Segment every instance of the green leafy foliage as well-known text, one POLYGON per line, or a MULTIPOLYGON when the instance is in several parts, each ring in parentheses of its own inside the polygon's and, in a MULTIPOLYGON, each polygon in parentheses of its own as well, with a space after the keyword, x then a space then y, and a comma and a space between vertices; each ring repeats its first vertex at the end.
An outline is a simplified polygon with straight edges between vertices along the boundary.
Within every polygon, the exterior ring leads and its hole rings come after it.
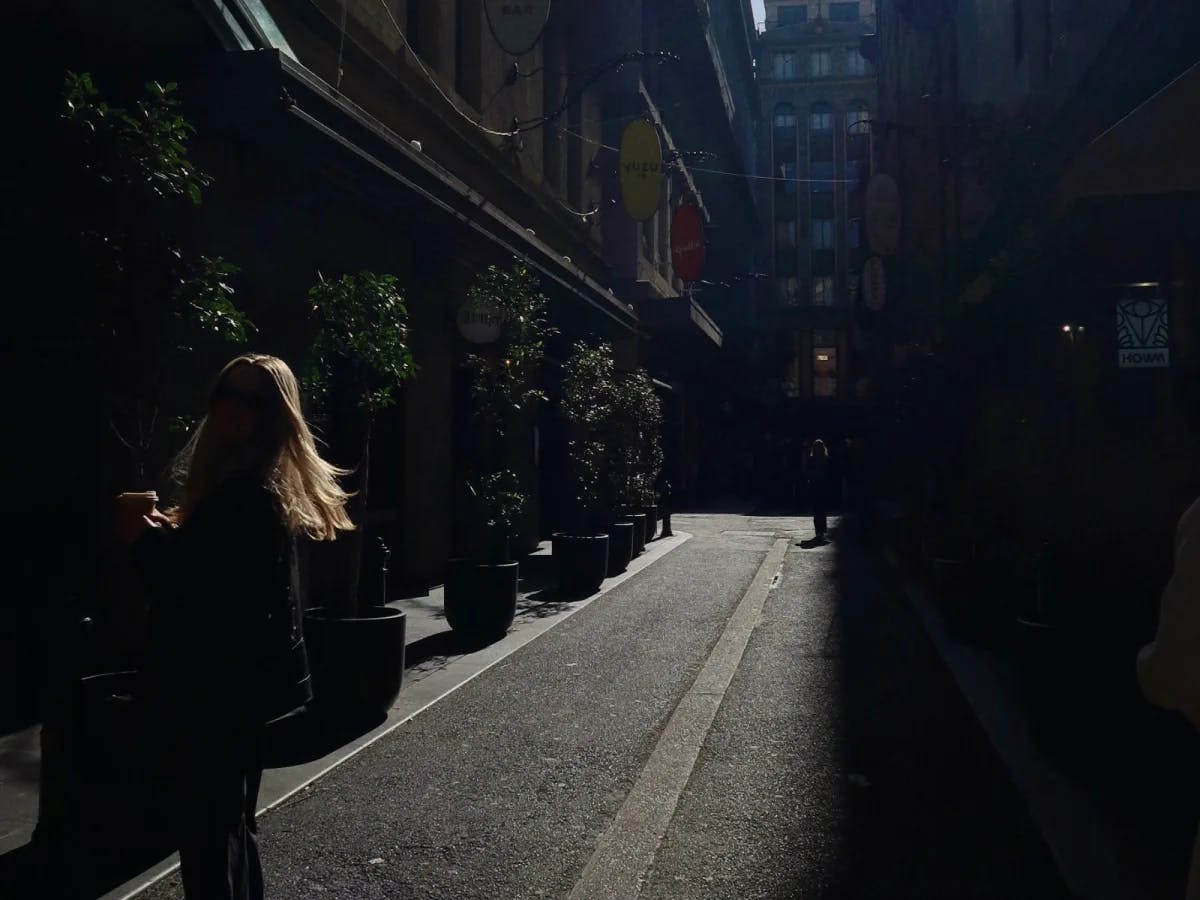
POLYGON ((606 343, 592 343, 578 341, 563 368, 561 409, 570 431, 568 450, 576 503, 585 526, 588 518, 606 504, 609 471, 615 437, 614 418, 617 407, 617 385, 612 348, 606 343))
POLYGON ((514 526, 527 501, 525 494, 521 491, 518 476, 513 470, 505 468, 482 475, 478 481, 478 494, 480 505, 485 513, 484 525, 489 529, 501 529, 507 532, 514 526))
POLYGON ((478 275, 468 290, 468 302, 495 310, 500 320, 500 337, 485 349, 468 354, 465 364, 471 374, 472 411, 479 452, 472 488, 479 506, 481 522, 489 529, 511 530, 527 501, 514 470, 506 463, 507 446, 505 436, 525 410, 546 397, 537 386, 538 372, 544 358, 546 341, 558 332, 548 324, 547 301, 536 278, 520 261, 505 269, 492 265, 478 275))
POLYGON ((408 344, 408 312, 395 275, 360 272, 329 281, 322 277, 309 291, 313 317, 317 325, 310 366, 305 382, 310 397, 319 404, 327 402, 331 387, 338 381, 356 397, 359 406, 372 415, 396 404, 400 387, 418 371, 408 344))
POLYGON ((202 189, 211 183, 211 178, 196 167, 190 158, 187 145, 196 130, 179 112, 178 85, 174 82, 163 84, 153 81, 146 84, 147 99, 136 101, 132 110, 110 106, 103 101, 89 73, 68 72, 65 83, 66 105, 65 118, 77 124, 84 133, 94 137, 94 154, 88 164, 104 182, 119 182, 146 190, 158 197, 184 197, 197 206, 202 200, 202 189))
POLYGON ((510 269, 502 269, 493 265, 478 275, 468 290, 468 302, 495 309, 500 319, 501 335, 488 351, 468 354, 466 364, 472 373, 472 392, 475 415, 480 424, 502 435, 518 414, 531 403, 545 399, 544 393, 536 387, 537 374, 545 353, 545 342, 557 332, 549 324, 546 310, 548 302, 537 280, 523 264, 515 263, 510 269))
POLYGON ((78 341, 94 355, 97 368, 96 388, 102 395, 110 430, 129 452, 137 472, 144 474, 166 459, 153 460, 157 440, 170 433, 175 441, 184 433, 168 424, 179 421, 172 404, 191 406, 195 388, 186 355, 204 343, 243 344, 255 327, 235 303, 232 280, 239 269, 222 257, 186 254, 179 236, 191 232, 190 220, 212 179, 191 160, 189 146, 196 129, 182 116, 177 84, 147 83, 144 96, 128 108, 108 104, 89 73, 66 73, 61 115, 64 164, 58 186, 68 200, 60 224, 62 245, 80 282, 71 289, 86 298, 73 319, 78 341))
POLYGON ((661 403, 651 379, 645 370, 640 369, 617 379, 614 397, 614 454, 610 474, 611 483, 617 502, 627 506, 651 505, 656 502, 655 488, 663 463, 661 436, 663 417, 661 403))
POLYGON ((226 342, 237 344, 245 343, 256 328, 243 311, 235 305, 232 298, 235 291, 228 281, 240 268, 218 257, 201 256, 191 275, 180 280, 175 296, 178 309, 177 315, 186 319, 202 333, 215 336, 226 342))

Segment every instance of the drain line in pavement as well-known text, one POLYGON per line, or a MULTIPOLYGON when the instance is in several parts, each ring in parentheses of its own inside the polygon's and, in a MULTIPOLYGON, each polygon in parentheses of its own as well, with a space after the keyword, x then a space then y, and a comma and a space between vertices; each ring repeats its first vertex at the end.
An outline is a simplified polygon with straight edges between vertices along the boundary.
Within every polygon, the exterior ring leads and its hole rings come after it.
POLYGON ((738 668, 751 635, 760 620, 765 601, 780 574, 790 541, 778 538, 763 561, 692 686, 677 705, 654 750, 616 816, 601 836, 568 900, 623 900, 637 896, 675 811, 727 689, 738 668))

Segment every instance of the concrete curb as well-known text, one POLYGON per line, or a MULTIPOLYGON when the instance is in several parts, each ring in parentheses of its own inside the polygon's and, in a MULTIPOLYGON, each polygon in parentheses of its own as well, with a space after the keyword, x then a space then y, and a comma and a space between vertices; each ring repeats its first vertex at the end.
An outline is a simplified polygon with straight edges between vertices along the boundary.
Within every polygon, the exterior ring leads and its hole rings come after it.
POLYGON ((1138 895, 1138 886, 1130 874, 1119 865, 1111 841, 1099 826, 1088 796, 1043 758, 1038 750, 1023 708, 1009 695, 1000 676, 987 659, 950 636, 940 614, 925 591, 907 575, 895 554, 885 547, 883 556, 886 563, 898 576, 904 593, 925 633, 951 675, 1017 789, 1053 857, 1065 884, 1074 895, 1092 900, 1119 900, 1138 895))

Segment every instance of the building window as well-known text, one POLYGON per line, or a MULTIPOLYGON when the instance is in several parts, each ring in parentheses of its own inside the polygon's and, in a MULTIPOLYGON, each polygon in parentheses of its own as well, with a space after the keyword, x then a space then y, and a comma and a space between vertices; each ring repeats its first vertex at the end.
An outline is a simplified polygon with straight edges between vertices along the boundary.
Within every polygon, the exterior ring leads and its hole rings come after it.
POLYGON ((833 161, 813 161, 811 165, 811 192, 816 193, 832 193, 834 189, 835 170, 833 161))
POLYGON ((857 249, 861 248, 862 234, 862 220, 859 218, 850 218, 847 224, 847 246, 851 249, 857 249))
POLYGON ((830 132, 832 129, 832 112, 830 107, 825 104, 815 104, 810 113, 810 131, 820 133, 830 132))
POLYGON ((778 80, 793 79, 797 76, 796 66, 797 55, 794 51, 775 53, 773 56, 773 77, 778 80))
POLYGON ((870 74, 869 63, 862 55, 857 46, 849 46, 845 48, 844 57, 844 73, 851 76, 865 76, 870 74))
MULTIPOLYGON (((774 125, 770 139, 770 152, 776 173, 786 176, 790 169, 794 176, 796 169, 796 108, 790 103, 780 103, 775 108, 773 119, 774 125)), ((775 182, 776 194, 782 186, 787 193, 785 182, 775 182)))
POLYGON ((837 349, 831 333, 816 331, 813 335, 812 369, 813 397, 830 398, 837 396, 837 349))
POLYGON ((832 22, 857 22, 860 18, 860 2, 833 2, 829 4, 828 13, 829 20, 832 22))
POLYGON ((830 50, 826 49, 815 49, 811 52, 810 59, 810 75, 813 77, 829 77, 832 73, 832 54, 830 50))
POLYGON ((799 283, 799 279, 793 275, 789 277, 779 277, 777 280, 777 286, 779 301, 782 306, 798 306, 801 300, 799 283))
POLYGON ((780 104, 776 107, 774 118, 775 136, 777 140, 781 138, 795 138, 796 119, 794 108, 789 104, 780 104))
POLYGON ((854 159, 847 159, 845 166, 845 178, 847 183, 847 187, 851 189, 861 186, 863 167, 860 160, 854 159))
POLYGON ((796 222, 793 220, 789 221, 782 221, 776 222, 776 243, 777 253, 781 254, 786 253, 794 253, 796 246, 796 222))
POLYGON ((834 305, 835 301, 834 294, 834 280, 832 276, 819 276, 812 279, 812 305, 815 306, 825 307, 834 305))
POLYGON ((1024 0, 1013 0, 1013 22, 1014 58, 1018 62, 1024 57, 1024 0))
POLYGON ((783 26, 807 23, 808 18, 808 9, 806 4, 789 4, 778 7, 778 25, 783 26))
POLYGON ((781 193, 787 195, 795 195, 796 191, 797 165, 793 162, 784 162, 777 165, 777 177, 787 180, 776 183, 777 187, 777 193, 781 193))
POLYGON ((812 249, 832 249, 834 246, 834 219, 813 219, 812 224, 812 249))
POLYGON ((846 112, 846 123, 847 131, 852 135, 863 135, 867 133, 870 121, 870 114, 865 104, 856 100, 846 112))

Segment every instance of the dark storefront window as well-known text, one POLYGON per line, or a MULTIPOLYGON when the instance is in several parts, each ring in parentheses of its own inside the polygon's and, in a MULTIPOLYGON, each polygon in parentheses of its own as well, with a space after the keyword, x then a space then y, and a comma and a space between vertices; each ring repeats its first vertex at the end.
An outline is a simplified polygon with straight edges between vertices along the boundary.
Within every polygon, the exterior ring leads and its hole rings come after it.
POLYGON ((832 54, 830 50, 826 49, 817 49, 810 52, 810 75, 813 77, 829 77, 832 73, 832 54))
POLYGON ((819 398, 831 398, 837 396, 838 367, 837 334, 831 331, 818 330, 813 332, 812 369, 813 396, 819 398))
POLYGON ((812 281, 812 305, 822 307, 835 305, 834 286, 834 278, 828 275, 814 277, 812 281))
POLYGON ((828 13, 830 21, 839 22, 855 22, 859 21, 860 15, 860 4, 857 2, 835 2, 829 4, 828 13))
POLYGON ((811 164, 812 189, 813 193, 831 193, 834 189, 835 170, 833 161, 815 162, 811 164))
POLYGON ((807 5, 803 4, 791 4, 778 7, 778 25, 783 26, 806 23, 808 19, 808 12, 807 5))
POLYGON ((832 249, 834 246, 834 219, 814 219, 812 223, 812 249, 832 249))

